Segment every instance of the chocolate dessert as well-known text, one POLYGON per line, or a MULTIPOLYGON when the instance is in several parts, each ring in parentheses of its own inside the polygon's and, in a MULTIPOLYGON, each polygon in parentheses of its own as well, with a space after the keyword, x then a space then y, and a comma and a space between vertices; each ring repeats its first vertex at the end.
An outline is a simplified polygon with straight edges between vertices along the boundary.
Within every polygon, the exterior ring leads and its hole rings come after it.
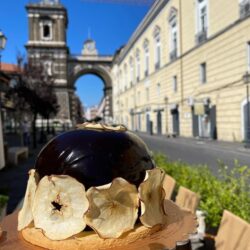
POLYGON ((125 126, 109 126, 98 124, 87 124, 82 125, 77 129, 62 134, 52 139, 39 153, 35 166, 30 172, 23 206, 18 216, 18 230, 22 232, 24 239, 36 245, 51 249, 56 249, 63 246, 63 249, 74 249, 77 245, 78 249, 98 249, 102 247, 106 247, 110 244, 119 246, 147 236, 161 228, 167 222, 164 207, 164 199, 165 195, 163 187, 164 173, 161 169, 156 168, 153 160, 145 143, 136 135, 126 130, 125 126), (86 226, 94 230, 86 233, 86 226), (86 243, 91 244, 85 247, 86 243))

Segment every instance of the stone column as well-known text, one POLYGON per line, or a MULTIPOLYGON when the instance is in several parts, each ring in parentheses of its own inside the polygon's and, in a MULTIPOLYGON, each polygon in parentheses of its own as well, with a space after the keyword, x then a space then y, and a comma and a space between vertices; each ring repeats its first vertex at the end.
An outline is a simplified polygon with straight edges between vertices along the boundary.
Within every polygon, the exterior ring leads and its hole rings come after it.
POLYGON ((105 100, 106 102, 104 110, 104 120, 107 120, 108 122, 113 119, 113 114, 112 97, 112 87, 105 87, 104 90, 105 100))
POLYGON ((58 101, 59 109, 59 111, 57 115, 57 119, 58 119, 63 123, 68 123, 68 124, 72 122, 71 120, 70 103, 70 99, 69 92, 67 89, 63 88, 57 88, 55 89, 58 101))

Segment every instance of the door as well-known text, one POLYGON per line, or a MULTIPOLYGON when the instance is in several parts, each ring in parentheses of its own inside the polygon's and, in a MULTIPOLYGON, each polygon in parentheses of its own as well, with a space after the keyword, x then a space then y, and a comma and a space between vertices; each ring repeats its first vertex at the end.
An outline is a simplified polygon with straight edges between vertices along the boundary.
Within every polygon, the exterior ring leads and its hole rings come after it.
POLYGON ((197 115, 195 115, 194 108, 193 106, 192 108, 192 127, 193 137, 198 137, 199 135, 199 116, 197 115))
POLYGON ((199 118, 199 136, 203 138, 210 138, 211 132, 211 122, 209 114, 205 113, 204 115, 200 115, 199 118))
POLYGON ((157 111, 157 134, 161 135, 162 133, 162 116, 161 111, 157 111))
POLYGON ((211 128, 210 133, 211 131, 210 137, 215 140, 217 139, 217 128, 216 113, 216 106, 212 106, 212 108, 210 110, 210 114, 211 128))
POLYGON ((146 127, 147 133, 151 134, 150 133, 150 114, 146 114, 146 127))
POLYGON ((175 135, 179 135, 179 112, 177 108, 176 110, 174 110, 172 111, 173 127, 173 134, 175 135))
POLYGON ((133 132, 135 128, 134 127, 134 115, 131 114, 131 128, 133 132))
POLYGON ((138 114, 138 131, 141 131, 141 114, 138 114))
POLYGON ((248 103, 249 107, 249 109, 248 111, 247 103, 244 105, 244 140, 250 140, 250 102, 248 103), (248 112, 248 115, 247 113, 248 112))

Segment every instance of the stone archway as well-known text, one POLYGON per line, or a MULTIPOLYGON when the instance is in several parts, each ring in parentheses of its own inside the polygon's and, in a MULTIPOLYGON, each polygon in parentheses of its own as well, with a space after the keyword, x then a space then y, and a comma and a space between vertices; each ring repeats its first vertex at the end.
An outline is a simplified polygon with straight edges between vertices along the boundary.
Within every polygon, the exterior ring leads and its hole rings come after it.
POLYGON ((113 115, 112 100, 112 84, 111 69, 111 65, 113 60, 113 56, 93 56, 95 57, 80 55, 82 56, 71 56, 68 61, 68 81, 69 93, 70 98, 71 102, 71 117, 74 117, 74 102, 75 88, 75 84, 78 78, 84 75, 88 74, 92 74, 97 76, 103 81, 104 85, 104 97, 101 104, 99 105, 103 105, 104 113, 103 111, 104 117, 103 116, 104 121, 110 121, 113 115))
POLYGON ((53 0, 49 1, 41 0, 36 3, 29 3, 26 7, 29 20, 29 34, 28 43, 25 45, 28 53, 28 60, 38 59, 41 63, 54 78, 54 89, 56 93, 58 101, 59 109, 58 113, 55 119, 63 123, 67 122, 75 125, 74 111, 76 114, 76 106, 77 100, 75 94, 75 89, 74 85, 77 79, 82 75, 90 73, 98 76, 104 81, 104 102, 102 103, 104 107, 104 121, 112 121, 112 85, 111 68, 114 56, 113 55, 109 56, 100 55, 97 50, 95 41, 89 38, 84 43, 81 53, 77 55, 72 55, 67 45, 67 38, 68 17, 67 10, 59 1, 53 0), (42 35, 45 33, 49 33, 51 35, 42 35))

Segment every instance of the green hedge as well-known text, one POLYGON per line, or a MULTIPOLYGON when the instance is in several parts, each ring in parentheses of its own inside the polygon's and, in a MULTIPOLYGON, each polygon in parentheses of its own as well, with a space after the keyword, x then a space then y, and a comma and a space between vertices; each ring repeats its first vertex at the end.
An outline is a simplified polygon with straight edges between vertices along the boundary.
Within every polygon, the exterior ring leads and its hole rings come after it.
POLYGON ((229 170, 227 166, 221 162, 218 162, 218 172, 215 177, 206 165, 189 165, 180 161, 174 162, 170 161, 167 157, 161 154, 154 155, 157 166, 162 168, 177 181, 177 190, 180 185, 186 187, 200 195, 201 199, 199 207, 202 210, 207 212, 206 223, 211 227, 218 227, 224 209, 228 210, 249 222, 250 220, 250 168, 247 166, 240 166, 238 162, 236 161, 233 169, 229 170))
POLYGON ((7 204, 9 198, 7 197, 9 196, 3 195, 0 194, 0 209, 4 207, 5 204, 7 204))

